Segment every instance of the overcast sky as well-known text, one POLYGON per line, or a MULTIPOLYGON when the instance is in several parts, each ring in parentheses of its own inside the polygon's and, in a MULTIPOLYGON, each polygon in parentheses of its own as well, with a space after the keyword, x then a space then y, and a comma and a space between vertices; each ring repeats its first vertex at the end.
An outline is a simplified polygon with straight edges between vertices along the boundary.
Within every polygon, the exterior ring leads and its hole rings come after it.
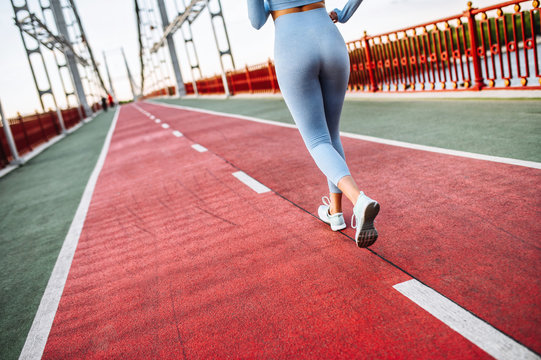
MULTIPOLYGON (((131 95, 124 65, 118 48, 124 47, 130 68, 137 82, 139 81, 139 69, 137 31, 133 0, 75 0, 89 41, 104 77, 103 57, 102 53, 106 50, 116 92, 119 99, 128 99, 131 95)), ((365 0, 349 22, 337 25, 346 41, 356 40, 361 37, 365 29, 371 36, 461 13, 465 10, 467 1, 463 0, 365 0)), ((40 108, 38 97, 18 30, 13 21, 13 10, 9 0, 1 0, 0 5, 0 50, 0 97, 7 117, 11 117, 18 111, 24 114, 40 108)), ((222 5, 236 67, 261 63, 273 57, 274 27, 271 19, 259 32, 252 28, 247 17, 246 0, 222 0, 222 5)), ((206 9, 193 25, 194 38, 203 76, 217 74, 220 70, 216 48, 210 26, 210 18, 206 9)), ((51 53, 47 50, 43 50, 57 99, 62 108, 66 103, 51 53)), ((192 81, 181 34, 179 32, 175 37, 184 82, 192 81)), ((501 3, 501 0, 474 0, 474 6, 481 7, 501 3)), ((327 0, 326 4, 329 11, 336 7, 341 8, 347 0, 327 0)), ((174 0, 165 0, 172 19, 175 8, 174 0)), ((38 0, 28 0, 31 10, 38 13, 38 0)), ((140 5, 154 4, 155 0, 139 0, 140 5)), ((21 4, 25 0, 14 0, 16 4, 21 4)))

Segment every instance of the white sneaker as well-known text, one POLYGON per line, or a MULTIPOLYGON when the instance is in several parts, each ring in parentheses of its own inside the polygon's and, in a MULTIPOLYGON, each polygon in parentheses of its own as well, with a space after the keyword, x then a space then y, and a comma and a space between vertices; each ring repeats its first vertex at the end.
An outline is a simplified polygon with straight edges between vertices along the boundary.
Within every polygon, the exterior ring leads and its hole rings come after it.
POLYGON ((341 230, 346 228, 346 224, 342 213, 336 213, 331 215, 329 212, 330 202, 328 197, 324 196, 321 201, 325 204, 319 206, 318 211, 319 218, 324 222, 330 224, 331 230, 336 231, 341 230))
POLYGON ((356 228, 355 240, 358 246, 364 248, 372 245, 377 239, 378 233, 374 226, 374 218, 378 215, 380 208, 379 203, 365 195, 363 192, 361 192, 354 207, 353 212, 352 220, 351 224, 353 228, 356 228))

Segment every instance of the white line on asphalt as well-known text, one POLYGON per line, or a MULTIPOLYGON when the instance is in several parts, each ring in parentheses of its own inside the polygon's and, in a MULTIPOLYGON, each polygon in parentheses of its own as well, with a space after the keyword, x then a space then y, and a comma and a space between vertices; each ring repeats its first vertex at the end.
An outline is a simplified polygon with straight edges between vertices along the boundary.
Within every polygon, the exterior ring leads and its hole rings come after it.
POLYGON ((155 122, 156 124, 157 122, 157 124, 161 122, 161 120, 160 119, 156 119, 155 122))
POLYGON ((537 355, 524 346, 518 343, 490 325, 472 314, 440 294, 416 280, 411 280, 392 286, 398 291, 455 331, 492 356, 497 359, 540 359, 537 355))
POLYGON ((155 119, 155 116, 151 115, 149 117, 151 120, 155 119))
POLYGON ((367 141, 406 148, 455 156, 475 159, 508 164, 539 169, 541 169, 541 163, 537 162, 508 158, 494 156, 467 152, 436 147, 416 144, 368 136, 345 132, 341 132, 341 135, 347 137, 367 141))
POLYGON ((179 131, 175 130, 172 132, 174 136, 178 137, 182 137, 184 135, 179 131))
POLYGON ((275 121, 268 120, 237 114, 225 113, 197 108, 172 104, 168 104, 157 102, 152 101, 151 103, 157 105, 183 110, 192 111, 227 117, 246 120, 276 126, 296 129, 297 127, 295 125, 287 123, 283 123, 275 121))
POLYGON ((162 128, 167 129, 170 127, 168 124, 164 123, 160 126, 162 126, 162 128))
POLYGON ((206 148, 201 145, 197 144, 193 144, 191 147, 199 152, 206 152, 207 150, 206 148))
MULTIPOLYGON (((356 134, 345 132, 341 132, 341 136, 372 142, 424 151, 439 153, 448 155, 475 159, 521 166, 530 168, 541 169, 541 163, 517 159, 493 156, 481 154, 435 147, 416 144, 393 140, 374 137, 356 134)), ((219 112, 184 106, 168 104, 153 101, 152 104, 178 109, 211 114, 226 117, 241 119, 261 123, 277 126, 291 128, 297 128, 292 124, 282 123, 275 121, 271 121, 242 115, 219 112)))
POLYGON ((239 171, 232 174, 235 177, 243 183, 259 194, 268 192, 271 190, 270 189, 256 180, 245 173, 241 171, 239 171))
POLYGON ((120 110, 120 106, 118 106, 113 119, 98 160, 86 186, 75 215, 67 234, 59 254, 33 322, 20 355, 19 359, 40 359, 43 353, 66 281, 83 226, 97 180, 104 163, 118 118, 120 110))

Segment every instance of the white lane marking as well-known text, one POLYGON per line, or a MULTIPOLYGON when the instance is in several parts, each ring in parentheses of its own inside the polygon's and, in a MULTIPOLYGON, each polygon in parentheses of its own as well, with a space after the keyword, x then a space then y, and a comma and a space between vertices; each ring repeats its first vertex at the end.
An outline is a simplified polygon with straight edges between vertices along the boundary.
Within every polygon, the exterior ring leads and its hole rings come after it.
POLYGON ((149 117, 151 120, 155 119, 155 116, 151 115, 149 115, 149 117))
POLYGON ((112 137, 118 118, 121 106, 117 106, 117 108, 98 160, 86 186, 80 202, 61 249, 33 322, 20 355, 19 359, 41 359, 63 291, 83 226, 97 180, 105 161, 112 137))
POLYGON ((398 291, 435 317, 496 359, 540 359, 537 355, 525 347, 456 304, 425 285, 414 279, 392 286, 398 291))
POLYGON ((206 152, 207 150, 206 148, 201 145, 197 144, 193 144, 191 147, 199 152, 206 152))
POLYGON ((268 192, 271 190, 270 189, 256 180, 245 173, 241 171, 239 171, 232 174, 235 177, 243 183, 259 194, 268 192))
MULTIPOLYGON (((394 146, 412 149, 449 155, 501 163, 539 169, 541 169, 541 163, 517 159, 493 156, 481 154, 429 146, 421 145, 399 141, 380 138, 344 132, 340 132, 341 136, 367 141, 379 143, 394 146)), ((178 105, 160 103, 152 101, 152 104, 183 110, 193 111, 226 117, 241 119, 271 125, 290 128, 296 128, 296 126, 291 124, 282 123, 241 115, 225 113, 178 105)))
POLYGON ((541 163, 537 162, 508 158, 461 151, 430 146, 416 144, 368 136, 345 132, 341 132, 341 135, 346 137, 389 145, 418 150, 456 156, 501 163, 509 164, 538 169, 541 169, 541 163))
POLYGON ((156 119, 155 122, 157 124, 158 124, 162 121, 160 119, 156 119))
POLYGON ((172 132, 174 136, 178 137, 182 137, 183 135, 180 131, 176 130, 175 130, 172 132))
POLYGON ((268 120, 237 114, 224 113, 215 111, 207 110, 185 106, 171 104, 159 103, 161 102, 148 101, 154 105, 160 105, 160 106, 183 110, 200 112, 214 115, 246 120, 276 126, 296 129, 297 128, 294 124, 284 123, 268 120))
POLYGON ((162 126, 162 128, 167 129, 170 127, 168 124, 164 123, 160 126, 162 126))

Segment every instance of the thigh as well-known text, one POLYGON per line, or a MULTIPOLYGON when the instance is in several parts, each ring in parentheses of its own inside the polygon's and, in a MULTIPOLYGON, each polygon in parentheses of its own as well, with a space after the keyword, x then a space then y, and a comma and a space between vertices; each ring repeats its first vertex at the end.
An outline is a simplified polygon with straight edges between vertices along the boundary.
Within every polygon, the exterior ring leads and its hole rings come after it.
POLYGON ((323 99, 327 124, 330 133, 333 138, 339 135, 339 125, 341 113, 349 79, 350 68, 349 57, 345 44, 340 35, 333 39, 329 39, 328 46, 328 50, 322 56, 322 61, 320 78, 322 95, 323 99))
POLYGON ((287 56, 276 56, 276 72, 279 85, 284 99, 308 149, 312 148, 323 142, 330 142, 330 135, 327 128, 323 98, 319 76, 320 68, 319 57, 316 52, 308 54, 306 51, 300 53, 293 48, 288 51, 287 56))

